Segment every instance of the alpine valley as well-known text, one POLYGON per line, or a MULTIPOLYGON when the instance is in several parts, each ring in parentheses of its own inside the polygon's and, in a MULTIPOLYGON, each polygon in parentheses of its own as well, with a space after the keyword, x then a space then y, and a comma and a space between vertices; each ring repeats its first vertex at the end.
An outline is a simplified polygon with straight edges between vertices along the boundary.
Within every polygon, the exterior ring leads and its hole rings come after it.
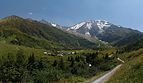
POLYGON ((62 26, 58 24, 49 22, 45 20, 36 20, 24 18, 14 15, 0 19, 0 82, 5 83, 36 83, 83 83, 90 83, 99 77, 100 77, 111 70, 118 65, 121 64, 123 65, 115 75, 109 79, 108 79, 107 83, 126 83, 128 80, 128 83, 142 83, 143 81, 140 77, 143 77, 143 66, 142 62, 143 44, 143 33, 139 31, 128 28, 122 26, 116 25, 104 20, 91 20, 82 22, 69 27, 70 26, 62 26))

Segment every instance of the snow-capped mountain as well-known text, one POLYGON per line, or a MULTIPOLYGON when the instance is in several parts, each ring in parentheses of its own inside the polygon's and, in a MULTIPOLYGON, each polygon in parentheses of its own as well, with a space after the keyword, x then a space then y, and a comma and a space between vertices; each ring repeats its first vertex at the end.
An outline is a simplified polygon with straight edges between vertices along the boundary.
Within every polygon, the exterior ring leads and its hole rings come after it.
POLYGON ((103 28, 108 27, 112 26, 111 25, 111 23, 108 23, 110 22, 103 20, 105 21, 100 20, 94 21, 90 20, 92 21, 82 22, 73 26, 68 29, 69 30, 76 30, 81 28, 82 27, 89 29, 96 27, 97 28, 100 30, 103 30, 103 28))
POLYGON ((109 22, 104 20, 100 20, 94 21, 95 20, 92 20, 88 21, 82 22, 73 26, 68 28, 67 31, 70 31, 82 34, 88 36, 95 37, 103 41, 110 42, 114 42, 118 40, 120 40, 120 39, 135 33, 141 33, 138 31, 127 28, 117 25, 115 25, 109 22))
POLYGON ((90 31, 91 28, 95 28, 95 27, 99 29, 100 30, 102 30, 106 27, 110 27, 112 25, 110 23, 104 20, 105 21, 100 20, 94 21, 90 20, 92 21, 82 22, 73 26, 68 29, 69 30, 77 30, 83 27, 89 29, 90 31))
POLYGON ((105 31, 103 30, 105 30, 111 26, 112 24, 107 21, 103 20, 104 21, 100 20, 96 20, 98 21, 89 20, 91 21, 83 22, 82 22, 71 27, 66 30, 71 31, 72 31, 81 33, 86 35, 93 36, 93 31, 94 33, 95 31, 94 35, 96 33, 101 33, 105 31))

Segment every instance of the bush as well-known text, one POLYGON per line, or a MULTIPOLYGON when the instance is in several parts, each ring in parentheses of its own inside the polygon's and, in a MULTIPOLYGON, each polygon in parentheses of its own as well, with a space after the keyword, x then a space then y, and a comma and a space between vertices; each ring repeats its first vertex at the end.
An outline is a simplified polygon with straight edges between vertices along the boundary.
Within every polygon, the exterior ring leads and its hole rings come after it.
POLYGON ((61 70, 53 69, 55 68, 51 68, 44 70, 40 71, 36 71, 35 74, 34 81, 37 83, 48 83, 52 81, 57 81, 63 79, 64 76, 62 71, 61 70))

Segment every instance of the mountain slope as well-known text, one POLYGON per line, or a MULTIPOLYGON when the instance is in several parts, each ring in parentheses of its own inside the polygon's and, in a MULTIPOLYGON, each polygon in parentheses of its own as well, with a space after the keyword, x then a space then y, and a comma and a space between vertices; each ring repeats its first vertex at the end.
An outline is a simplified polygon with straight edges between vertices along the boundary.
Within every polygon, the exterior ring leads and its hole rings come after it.
POLYGON ((117 42, 116 43, 115 45, 118 47, 121 47, 120 51, 121 49, 123 52, 128 51, 129 52, 130 51, 137 50, 141 48, 143 48, 143 34, 133 34, 129 36, 128 36, 125 38, 124 38, 117 42))
POLYGON ((40 22, 53 27, 60 29, 65 32, 68 33, 72 34, 79 37, 89 40, 91 42, 98 44, 98 48, 100 45, 100 48, 104 49, 102 48, 109 48, 107 47, 112 46, 110 45, 106 42, 100 40, 94 37, 92 37, 88 35, 85 35, 75 32, 65 30, 69 27, 67 27, 61 26, 57 24, 48 22, 49 21, 41 20, 40 22))
POLYGON ((128 54, 125 54, 123 58, 126 60, 126 63, 122 65, 124 66, 121 67, 121 70, 120 68, 107 83, 142 83, 143 81, 142 76, 143 78, 143 57, 142 52, 143 54, 143 49, 140 49, 140 50, 132 52, 128 54))
POLYGON ((52 23, 42 19, 40 22, 47 25, 52 26, 50 27, 55 27, 60 29, 64 28, 64 27, 54 23, 52 23))
POLYGON ((24 19, 20 17, 16 16, 11 16, 0 20, 0 28, 1 34, 0 32, 1 40, 3 40, 7 43, 12 42, 16 43, 15 42, 19 44, 19 41, 21 45, 24 45, 32 47, 36 45, 38 45, 35 47, 43 48, 43 47, 47 49, 54 48, 71 49, 89 48, 96 47, 96 44, 88 41, 88 40, 78 37, 68 33, 64 32, 61 30, 39 22, 34 20, 24 19), (38 42, 35 42, 36 41, 38 42), (48 47, 45 47, 46 46, 48 47))

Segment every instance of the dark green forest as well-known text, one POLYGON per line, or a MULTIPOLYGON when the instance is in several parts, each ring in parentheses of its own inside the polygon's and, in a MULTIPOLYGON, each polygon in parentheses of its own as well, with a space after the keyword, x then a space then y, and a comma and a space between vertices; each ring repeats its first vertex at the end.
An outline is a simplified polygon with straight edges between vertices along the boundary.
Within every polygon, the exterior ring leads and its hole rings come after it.
POLYGON ((18 50, 16 54, 15 55, 12 53, 7 53, 7 55, 2 56, 0 64, 0 78, 1 82, 28 82, 43 83, 52 82, 70 78, 72 76, 80 76, 85 78, 89 78, 96 75, 99 72, 104 72, 109 70, 113 68, 117 63, 118 62, 114 58, 109 58, 107 54, 102 56, 103 57, 99 56, 98 52, 94 53, 83 53, 79 54, 76 56, 69 56, 65 58, 66 57, 59 57, 59 59, 56 59, 52 61, 47 60, 50 58, 46 57, 42 58, 36 57, 34 53, 32 53, 29 55, 24 55, 23 50, 18 50), (88 65, 90 64, 91 66, 88 65))

